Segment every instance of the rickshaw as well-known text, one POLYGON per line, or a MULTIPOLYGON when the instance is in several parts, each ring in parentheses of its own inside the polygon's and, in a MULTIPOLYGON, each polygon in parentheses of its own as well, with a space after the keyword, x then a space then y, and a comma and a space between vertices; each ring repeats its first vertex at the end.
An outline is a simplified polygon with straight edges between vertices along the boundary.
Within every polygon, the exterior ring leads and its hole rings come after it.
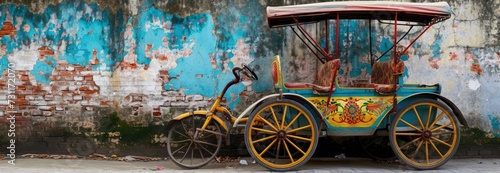
MULTIPOLYGON (((373 137, 373 140, 363 143, 363 149, 373 156, 386 157, 379 155, 381 149, 390 147, 392 154, 405 164, 416 169, 435 169, 446 163, 456 152, 460 139, 460 126, 467 126, 467 122, 458 108, 453 102, 440 94, 442 87, 438 84, 408 84, 400 82, 401 75, 405 72, 404 61, 399 58, 433 25, 450 18, 451 10, 447 2, 427 3, 410 3, 386 1, 344 1, 273 7, 267 7, 267 19, 269 27, 275 28, 289 27, 314 55, 320 63, 312 77, 314 82, 285 81, 280 56, 275 56, 271 64, 271 75, 274 83, 275 93, 263 97, 249 106, 239 116, 234 117, 229 110, 221 105, 222 98, 228 87, 241 81, 242 74, 257 81, 257 75, 245 65, 232 70, 236 78, 227 85, 210 110, 189 112, 176 117, 170 122, 167 146, 169 155, 176 164, 185 168, 198 168, 210 162, 218 153, 223 137, 229 138, 229 129, 245 124, 244 137, 247 150, 257 163, 273 171, 284 171, 296 169, 308 161, 316 150, 319 137, 351 136, 356 137, 373 137), (342 64, 339 47, 339 23, 344 20, 368 20, 370 25, 374 22, 393 26, 393 45, 381 56, 371 59, 371 81, 351 82, 352 86, 340 84, 338 74, 342 64), (324 22, 324 41, 322 46, 306 29, 305 25, 316 24, 324 22), (331 21, 335 26, 335 44, 333 53, 329 53, 329 25, 331 21), (405 46, 398 43, 415 27, 421 27, 420 32, 405 46), (411 28, 402 37, 398 39, 398 26, 407 26, 411 28), (383 62, 383 57, 388 53, 389 59, 383 62)), ((372 45, 371 37, 366 42, 372 45)))

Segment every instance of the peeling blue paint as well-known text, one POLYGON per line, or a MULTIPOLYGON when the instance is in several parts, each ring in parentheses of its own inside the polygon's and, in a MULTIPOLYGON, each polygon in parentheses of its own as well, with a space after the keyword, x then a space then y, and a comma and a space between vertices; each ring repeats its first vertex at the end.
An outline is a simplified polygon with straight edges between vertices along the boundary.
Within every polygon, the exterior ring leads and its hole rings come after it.
POLYGON ((437 36, 436 35, 436 39, 430 47, 431 51, 432 49, 432 54, 431 58, 440 58, 441 54, 441 49, 442 41, 441 37, 437 36))
MULTIPOLYGON (((113 34, 110 29, 113 17, 111 13, 108 9, 102 11, 95 2, 89 4, 80 2, 64 2, 57 5, 48 5, 42 13, 33 13, 25 6, 1 5, 0 9, 6 9, 9 14, 0 16, 0 21, 11 20, 14 26, 20 26, 17 32, 16 38, 1 44, 7 44, 8 53, 12 52, 14 47, 19 47, 22 45, 29 47, 33 44, 40 46, 49 46, 54 52, 59 51, 58 57, 53 57, 57 62, 57 59, 66 61, 71 64, 86 66, 91 58, 93 50, 99 52, 98 57, 105 57, 114 53, 109 47, 112 43, 112 39, 113 34), (22 18, 21 23, 17 23, 16 18, 22 18), (10 20, 7 16, 12 16, 10 20), (65 50, 61 49, 65 46, 65 50)), ((36 79, 43 84, 47 82, 45 77, 37 76, 36 79)), ((102 63, 108 63, 107 66, 113 66, 113 61, 98 61, 102 63)), ((38 74, 37 68, 34 68, 33 74, 38 74)), ((40 65, 40 68, 44 69, 46 68, 40 65)), ((6 35, 1 41, 4 42, 6 35)))
POLYGON ((4 70, 6 70, 8 66, 9 62, 7 56, 2 56, 0 59, 0 74, 4 72, 4 70))
POLYGON ((39 83, 48 84, 52 81, 48 78, 52 75, 52 72, 57 65, 57 63, 55 59, 50 57, 46 57, 44 61, 40 60, 40 59, 36 61, 35 65, 34 66, 32 71, 31 69, 31 73, 39 83))
POLYGON ((500 137, 500 121, 497 116, 496 118, 494 115, 495 114, 488 114, 487 116, 491 122, 491 126, 493 131, 493 136, 496 137, 500 137))

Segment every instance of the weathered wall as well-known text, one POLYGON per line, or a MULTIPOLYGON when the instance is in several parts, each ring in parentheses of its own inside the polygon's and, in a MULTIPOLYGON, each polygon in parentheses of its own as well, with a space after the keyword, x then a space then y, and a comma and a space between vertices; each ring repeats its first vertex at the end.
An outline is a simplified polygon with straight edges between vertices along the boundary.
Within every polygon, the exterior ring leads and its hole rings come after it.
MULTIPOLYGON (((145 127, 160 127, 174 116, 188 110, 206 108, 232 77, 230 69, 243 63, 252 65, 261 79, 247 85, 239 84, 229 90, 225 97, 230 108, 238 112, 261 96, 268 93, 272 87, 269 69, 271 57, 276 54, 283 55, 285 67, 291 67, 285 74, 295 75, 292 79, 308 79, 317 62, 306 60, 314 58, 289 29, 269 29, 265 20, 265 6, 270 5, 285 5, 308 3, 314 0, 257 1, 249 0, 203 1, 171 0, 167 1, 139 0, 106 1, 100 0, 36 1, 8 0, 0 2, 0 73, 0 116, 3 140, 9 140, 6 134, 11 121, 7 111, 15 115, 16 135, 28 145, 52 145, 50 136, 78 135, 82 132, 91 132, 105 141, 115 143, 135 141, 144 138, 125 139, 99 132, 119 132, 133 136, 150 129, 154 142, 163 142, 165 138, 159 129, 151 129, 145 127), (131 123, 139 128, 120 128, 131 123)), ((431 28, 412 48, 406 60, 407 72, 404 77, 405 82, 431 84, 440 82, 443 86, 443 94, 457 104, 472 127, 478 127, 491 136, 500 136, 500 112, 494 108, 500 106, 500 92, 495 91, 500 85, 500 16, 498 0, 458 0, 449 2, 454 12, 452 18, 431 28)), ((341 23, 345 27, 341 32, 343 56, 348 58, 343 65, 362 65, 350 70, 343 68, 340 75, 342 80, 362 79, 371 71, 367 59, 369 47, 366 41, 370 37, 365 29, 366 23, 350 21, 341 23)), ((381 25, 375 29, 373 49, 379 54, 389 48, 392 31, 381 25)), ((309 26, 314 35, 321 35, 314 26, 309 26)), ((410 38, 417 34, 412 32, 410 38)))

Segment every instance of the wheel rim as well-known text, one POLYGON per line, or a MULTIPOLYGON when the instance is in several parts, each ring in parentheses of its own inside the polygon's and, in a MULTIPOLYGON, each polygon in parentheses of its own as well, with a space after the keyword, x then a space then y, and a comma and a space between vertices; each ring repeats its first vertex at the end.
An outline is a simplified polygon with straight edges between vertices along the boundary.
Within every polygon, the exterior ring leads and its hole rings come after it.
POLYGON ((440 166, 446 162, 451 158, 458 147, 459 135, 459 128, 457 122, 457 120, 452 113, 441 104, 439 102, 431 100, 432 101, 422 102, 416 104, 412 104, 401 112, 401 113, 395 120, 392 126, 391 141, 396 153, 400 159, 410 166, 419 169, 432 169, 440 166))
POLYGON ((248 141, 247 145, 251 154, 258 162, 271 169, 278 170, 284 170, 291 169, 304 163, 310 158, 314 151, 317 140, 316 124, 310 114, 303 109, 293 104, 285 102, 277 102, 266 106, 262 108, 256 113, 251 116, 248 121, 246 137, 248 141))
MULTIPOLYGON (((196 135, 196 129, 201 128, 206 119, 204 116, 193 116, 191 117, 185 118, 175 123, 169 131, 167 146, 168 153, 173 162, 182 167, 187 168, 198 168, 205 165, 215 157, 221 146, 221 136, 212 133, 199 131, 196 135)), ((211 121, 205 130, 210 130, 214 132, 220 133, 220 127, 212 121, 211 121)))

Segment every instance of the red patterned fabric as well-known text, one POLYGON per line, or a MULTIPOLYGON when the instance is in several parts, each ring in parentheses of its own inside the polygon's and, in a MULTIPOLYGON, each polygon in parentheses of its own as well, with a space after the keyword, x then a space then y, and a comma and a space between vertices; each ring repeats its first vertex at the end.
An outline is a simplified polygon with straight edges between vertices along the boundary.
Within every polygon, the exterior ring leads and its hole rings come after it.
POLYGON ((338 59, 334 59, 336 60, 332 60, 325 63, 318 68, 316 76, 316 79, 314 83, 320 86, 330 86, 333 81, 332 80, 332 79, 335 80, 335 76, 340 66, 340 60, 338 59))
MULTIPOLYGON (((340 60, 336 59, 327 62, 321 65, 318 69, 315 75, 315 79, 314 83, 306 83, 294 82, 284 83, 287 88, 301 89, 300 88, 312 89, 315 94, 323 95, 324 94, 328 94, 329 92, 331 83, 334 82, 332 79, 335 80, 337 72, 340 66, 340 60)), ((335 84, 332 89, 332 91, 335 91, 335 84)))
POLYGON ((393 71, 394 63, 393 61, 381 62, 377 62, 373 64, 372 69, 371 83, 369 86, 374 88, 378 94, 386 95, 390 94, 395 91, 400 87, 397 84, 395 89, 394 87, 394 83, 395 77, 399 77, 404 71, 405 69, 404 62, 400 60, 396 65, 396 75, 394 75, 393 71))
MULTIPOLYGON (((394 62, 392 61, 389 61, 385 62, 377 62, 373 64, 372 69, 371 83, 380 84, 392 84, 394 81, 394 77, 393 72, 394 62)), ((400 60, 397 64, 396 74, 401 74, 405 72, 404 62, 400 60)))

